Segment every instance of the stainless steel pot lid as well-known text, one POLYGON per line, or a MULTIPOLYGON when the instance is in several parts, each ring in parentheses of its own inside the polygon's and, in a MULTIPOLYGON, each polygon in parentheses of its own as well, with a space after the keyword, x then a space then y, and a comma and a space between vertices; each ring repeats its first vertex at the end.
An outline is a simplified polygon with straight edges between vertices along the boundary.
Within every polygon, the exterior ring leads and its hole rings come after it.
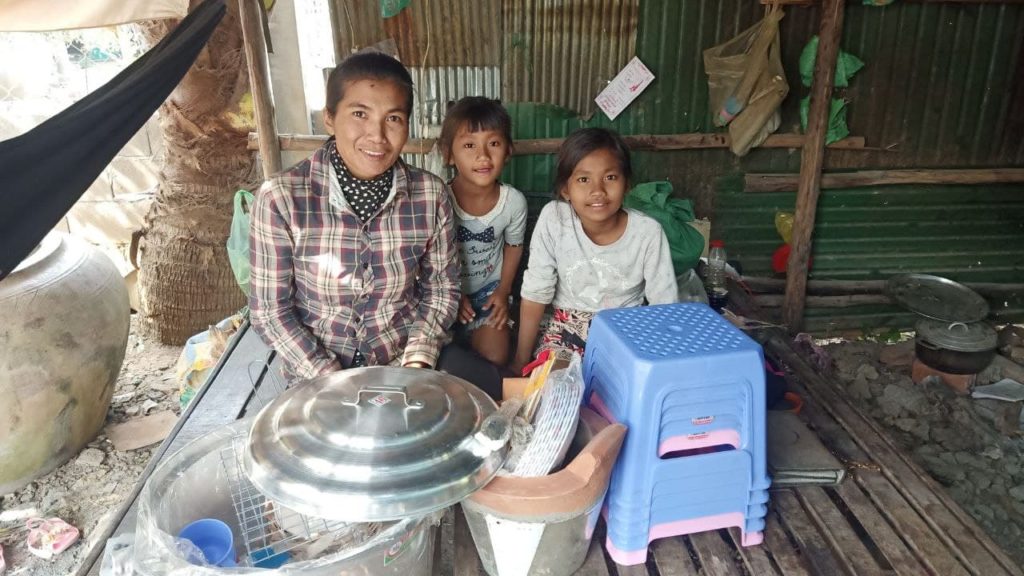
POLYGON ((917 325, 917 337, 937 347, 958 352, 984 352, 994 350, 997 345, 997 332, 989 325, 982 322, 965 323, 961 322, 947 322, 932 320, 922 320, 917 325))
POLYGON ((977 322, 987 317, 990 309, 987 302, 977 293, 963 285, 945 278, 923 274, 905 274, 890 277, 886 285, 887 294, 905 308, 926 317, 947 322, 977 322))
POLYGON ((278 503, 307 515, 354 522, 384 521, 424 515, 458 502, 491 480, 505 460, 510 429, 507 419, 496 411, 495 402, 473 385, 451 375, 424 369, 382 367, 369 367, 343 371, 312 379, 285 392, 262 410, 253 422, 242 464, 254 485, 278 503))

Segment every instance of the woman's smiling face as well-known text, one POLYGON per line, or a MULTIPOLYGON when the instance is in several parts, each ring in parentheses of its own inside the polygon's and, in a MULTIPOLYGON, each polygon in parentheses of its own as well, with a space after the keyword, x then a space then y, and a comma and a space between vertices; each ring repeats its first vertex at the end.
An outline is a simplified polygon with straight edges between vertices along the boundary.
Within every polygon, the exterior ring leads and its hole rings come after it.
POLYGON ((409 136, 409 115, 405 92, 391 80, 363 79, 354 81, 345 86, 341 100, 336 104, 334 113, 325 110, 324 121, 329 133, 334 134, 338 151, 345 165, 354 176, 361 179, 371 179, 385 172, 396 163, 409 136))

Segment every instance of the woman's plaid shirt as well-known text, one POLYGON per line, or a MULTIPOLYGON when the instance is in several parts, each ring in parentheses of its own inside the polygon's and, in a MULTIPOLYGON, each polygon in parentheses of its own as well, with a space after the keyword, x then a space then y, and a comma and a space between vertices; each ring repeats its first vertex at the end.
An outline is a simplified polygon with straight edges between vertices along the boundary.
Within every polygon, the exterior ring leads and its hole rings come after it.
POLYGON ((459 269, 450 194, 441 178, 399 162, 395 165, 394 190, 379 212, 364 223, 353 213, 340 193, 333 193, 328 149, 325 145, 310 158, 265 183, 256 196, 251 212, 251 293, 249 302, 251 323, 264 340, 281 354, 292 377, 309 378, 347 366, 358 349, 371 366, 420 361, 433 366, 457 312, 460 294, 459 269))

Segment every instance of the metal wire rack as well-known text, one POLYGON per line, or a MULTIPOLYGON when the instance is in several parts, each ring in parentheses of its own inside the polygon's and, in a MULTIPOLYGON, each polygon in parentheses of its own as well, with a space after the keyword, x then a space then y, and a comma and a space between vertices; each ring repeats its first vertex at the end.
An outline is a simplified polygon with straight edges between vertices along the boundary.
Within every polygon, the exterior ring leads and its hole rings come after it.
POLYGON ((231 497, 246 555, 239 565, 254 566, 280 558, 287 552, 289 561, 308 560, 358 546, 372 538, 383 529, 382 523, 349 523, 306 516, 275 503, 262 494, 247 477, 242 466, 242 458, 248 434, 235 435, 230 444, 221 450, 221 461, 230 489, 231 497))

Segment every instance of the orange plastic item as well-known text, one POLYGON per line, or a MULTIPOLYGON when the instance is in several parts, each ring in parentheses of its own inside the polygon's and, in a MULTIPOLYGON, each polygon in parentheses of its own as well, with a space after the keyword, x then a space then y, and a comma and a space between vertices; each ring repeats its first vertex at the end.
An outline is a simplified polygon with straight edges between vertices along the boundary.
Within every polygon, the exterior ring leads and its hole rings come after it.
POLYGON ((520 517, 543 517, 581 512, 603 495, 626 433, 626 427, 621 424, 610 424, 595 412, 585 407, 580 409, 582 433, 592 433, 593 437, 573 460, 564 468, 556 473, 540 477, 513 477, 499 476, 469 497, 471 501, 500 515, 520 517))
POLYGON ((785 392, 783 397, 792 407, 788 410, 795 414, 799 414, 802 409, 803 405, 803 401, 801 397, 797 394, 792 392, 785 392))

